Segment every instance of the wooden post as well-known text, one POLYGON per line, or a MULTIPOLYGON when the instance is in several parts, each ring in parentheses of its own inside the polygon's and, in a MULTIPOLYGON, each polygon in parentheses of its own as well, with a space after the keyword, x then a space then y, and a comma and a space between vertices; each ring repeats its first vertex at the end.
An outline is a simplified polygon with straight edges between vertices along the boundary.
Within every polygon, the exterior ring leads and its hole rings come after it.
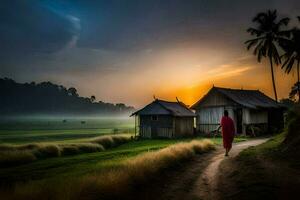
POLYGON ((135 116, 135 137, 133 138, 136 138, 136 129, 137 131, 136 124, 136 114, 135 116))
POLYGON ((174 138, 176 133, 175 132, 175 123, 176 117, 172 117, 173 119, 173 126, 172 137, 174 138))

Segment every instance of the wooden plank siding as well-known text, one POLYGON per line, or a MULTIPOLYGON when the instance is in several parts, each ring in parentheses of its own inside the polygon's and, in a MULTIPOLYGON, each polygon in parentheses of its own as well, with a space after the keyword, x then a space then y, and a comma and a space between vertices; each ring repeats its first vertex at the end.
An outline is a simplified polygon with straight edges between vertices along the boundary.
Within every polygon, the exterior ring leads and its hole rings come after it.
POLYGON ((174 134, 173 128, 158 128, 157 137, 170 138, 171 138, 175 135, 174 134))
POLYGON ((194 117, 179 117, 181 118, 176 117, 175 119, 174 117, 175 123, 175 136, 177 137, 192 136, 194 133, 194 117))
MULTIPOLYGON (((196 120, 196 124, 197 132, 204 133, 208 133, 217 129, 220 124, 220 121, 223 115, 225 109, 228 110, 229 116, 234 120, 236 131, 237 129, 237 117, 235 111, 239 107, 230 107, 223 106, 221 107, 211 107, 203 108, 196 110, 197 119, 196 120)), ((251 125, 259 124, 260 125, 267 124, 268 122, 268 111, 262 110, 256 110, 245 108, 243 108, 242 111, 242 132, 245 132, 246 126, 251 125)))
POLYGON ((197 132, 204 133, 208 133, 215 130, 219 127, 221 118, 222 118, 225 109, 229 111, 229 116, 233 119, 235 119, 234 110, 239 105, 234 102, 225 96, 215 91, 212 91, 201 103, 195 110, 196 110, 196 128, 197 132))
POLYGON ((256 110, 244 108, 243 111, 243 124, 261 124, 268 123, 268 111, 264 110, 256 110))
POLYGON ((151 138, 151 127, 149 126, 141 126, 139 130, 140 130, 140 136, 143 138, 151 138))
POLYGON ((140 120, 139 119, 140 135, 142 137, 148 138, 163 137, 169 137, 173 135, 173 117, 168 115, 143 115, 139 116, 140 120), (152 116, 155 116, 155 120, 154 121, 152 116))
POLYGON ((230 107, 222 106, 218 106, 216 107, 208 107, 197 109, 196 112, 197 117, 196 120, 196 124, 197 132, 206 133, 216 130, 220 124, 220 121, 224 113, 225 108, 227 111, 228 109, 229 115, 232 119, 235 119, 234 111, 234 107, 228 106, 230 107))
POLYGON ((157 115, 157 120, 153 120, 151 115, 144 115, 146 116, 141 115, 139 120, 139 132, 141 137, 146 138, 155 138, 159 137, 168 138, 179 137, 192 136, 194 132, 194 117, 175 117, 167 115, 157 115))

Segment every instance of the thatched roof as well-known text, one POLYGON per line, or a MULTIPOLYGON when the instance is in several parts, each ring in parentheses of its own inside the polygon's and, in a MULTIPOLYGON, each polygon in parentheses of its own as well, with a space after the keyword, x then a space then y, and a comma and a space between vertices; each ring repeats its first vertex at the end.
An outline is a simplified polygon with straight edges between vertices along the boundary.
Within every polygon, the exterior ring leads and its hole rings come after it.
POLYGON ((234 102, 244 107, 251 108, 251 109, 270 108, 280 108, 284 107, 282 105, 258 90, 254 90, 234 89, 215 87, 213 87, 204 97, 194 104, 191 108, 194 109, 200 105, 208 95, 212 92, 218 92, 222 94, 234 102))
POLYGON ((149 104, 143 108, 133 113, 131 116, 136 115, 170 115, 180 117, 194 117, 195 115, 184 103, 180 102, 172 102, 156 99, 156 100, 149 104))

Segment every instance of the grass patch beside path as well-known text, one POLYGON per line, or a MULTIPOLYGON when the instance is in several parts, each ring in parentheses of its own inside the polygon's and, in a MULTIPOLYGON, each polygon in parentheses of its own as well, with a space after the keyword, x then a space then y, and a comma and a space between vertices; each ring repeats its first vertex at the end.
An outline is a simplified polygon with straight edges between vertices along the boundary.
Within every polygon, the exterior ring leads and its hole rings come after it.
POLYGON ((235 159, 222 163, 220 167, 223 178, 219 184, 222 191, 221 194, 225 195, 221 198, 234 200, 243 199, 247 200, 254 199, 293 199, 299 195, 300 181, 300 157, 298 152, 298 156, 287 154, 282 148, 282 143, 285 138, 285 132, 272 138, 265 143, 255 147, 251 147, 241 152, 239 156, 235 159))
POLYGON ((51 181, 47 182, 31 182, 24 185, 22 184, 18 185, 12 193, 14 194, 2 192, 1 196, 10 199, 51 199, 77 199, 126 199, 133 195, 135 190, 150 181, 154 177, 158 176, 169 168, 180 164, 180 163, 190 159, 197 154, 201 154, 214 149, 214 144, 208 140, 201 140, 175 144, 158 151, 149 152, 142 154, 130 159, 124 160, 117 165, 113 166, 104 170, 98 171, 80 178, 66 179, 55 184, 51 181))
MULTIPOLYGON (((16 166, 30 163, 38 160, 59 157, 81 154, 86 153, 100 152, 110 148, 116 147, 120 145, 131 141, 129 136, 130 135, 112 135, 110 136, 101 136, 88 139, 83 139, 77 142, 69 143, 31 143, 18 145, 6 144, 0 144, 0 168, 7 167, 16 166)), ((191 138, 185 138, 181 139, 149 140, 132 141, 133 142, 141 142, 142 145, 144 141, 145 144, 150 143, 155 144, 155 141, 161 141, 156 144, 162 146, 160 147, 165 147, 164 144, 171 144, 177 142, 191 141, 191 138), (154 143, 150 142, 154 140, 154 143)), ((215 144, 219 144, 222 142, 222 138, 218 137, 216 138, 212 138, 212 140, 215 144)), ((245 138, 235 138, 235 142, 245 141, 245 138)), ((149 146, 150 150, 155 147, 150 147, 149 146)), ((199 139, 204 139, 200 137, 199 139)))
MULTIPOLYGON (((155 139, 153 140, 142 140, 134 141, 134 140, 114 148, 108 149, 104 151, 92 153, 81 154, 62 157, 57 157, 39 160, 18 166, 4 167, 0 169, 0 185, 14 185, 19 182, 25 182, 31 180, 36 180, 51 179, 55 180, 62 178, 76 177, 97 171, 101 171, 112 167, 119 166, 121 162, 136 156, 139 154, 146 152, 159 150, 168 146, 181 142, 188 142, 193 139, 174 139, 170 140, 162 139, 155 139)), ((218 139, 210 139, 216 144, 220 144, 221 141, 219 137, 218 139)), ((197 140, 203 140, 203 138, 197 138, 197 140)))

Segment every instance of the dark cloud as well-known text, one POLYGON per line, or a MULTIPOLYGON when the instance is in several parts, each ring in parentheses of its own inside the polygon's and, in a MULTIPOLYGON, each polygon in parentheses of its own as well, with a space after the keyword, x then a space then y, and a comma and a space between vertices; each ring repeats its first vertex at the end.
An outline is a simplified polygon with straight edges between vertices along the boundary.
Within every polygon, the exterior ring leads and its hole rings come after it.
POLYGON ((300 10, 296 0, 283 1, 277 0, 267 0, 263 1, 255 0, 247 1, 233 0, 229 1, 217 0, 150 0, 133 0, 129 1, 119 0, 101 0, 97 1, 75 0, 3 0, 0 4, 0 30, 1 54, 12 54, 16 52, 51 52, 59 50, 66 45, 71 45, 75 43, 80 47, 116 50, 136 50, 166 46, 192 40, 193 42, 206 40, 223 41, 232 35, 241 33, 246 29, 250 20, 256 12, 274 8, 285 11, 300 10))
POLYGON ((76 6, 81 8, 78 13, 81 17, 83 29, 81 37, 78 44, 83 47, 112 49, 123 50, 139 50, 143 48, 151 48, 156 47, 169 46, 175 43, 182 43, 186 41, 194 41, 213 40, 224 41, 230 34, 242 38, 235 34, 240 34, 246 30, 252 17, 258 12, 268 9, 277 9, 285 11, 290 11, 298 6, 297 0, 289 0, 288 2, 277 0, 253 0, 249 1, 233 0, 228 1, 218 0, 171 0, 157 1, 137 0, 125 1, 115 0, 113 1, 77 1, 76 6))
POLYGON ((0 2, 0 33, 1 55, 12 56, 27 54, 32 54, 36 52, 44 52, 49 53, 54 52, 62 48, 70 42, 77 35, 78 27, 76 19, 75 19, 70 16, 57 13, 45 6, 41 1, 33 0, 22 0, 18 1, 14 0, 5 0, 0 2))

